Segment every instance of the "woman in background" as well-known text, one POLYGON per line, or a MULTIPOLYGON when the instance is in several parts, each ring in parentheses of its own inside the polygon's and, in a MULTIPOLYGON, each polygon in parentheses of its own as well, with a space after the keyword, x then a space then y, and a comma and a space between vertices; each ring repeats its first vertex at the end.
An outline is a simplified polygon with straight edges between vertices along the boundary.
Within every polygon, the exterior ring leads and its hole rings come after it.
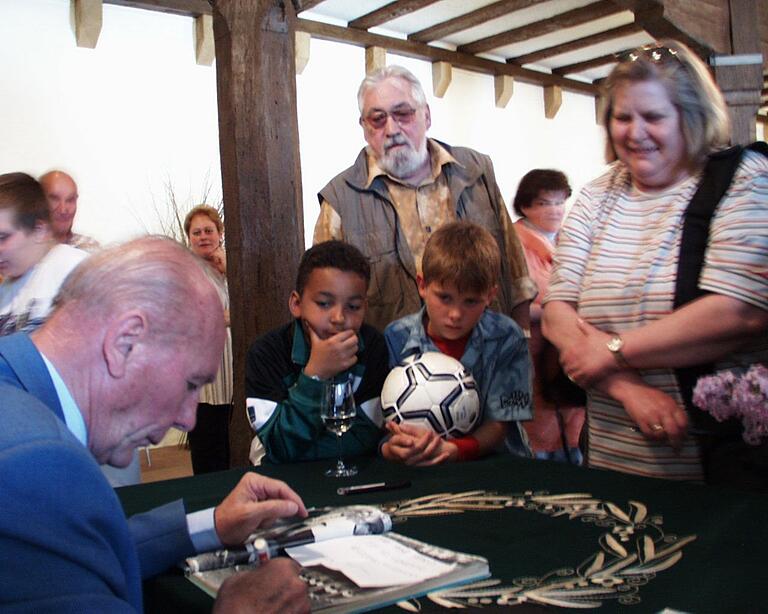
POLYGON ((578 447, 580 435, 584 420, 583 396, 578 389, 562 376, 556 349, 541 335, 542 300, 548 288, 556 239, 565 214, 565 202, 572 192, 565 174, 558 170, 533 169, 522 178, 513 201, 514 210, 521 218, 515 224, 515 230, 523 248, 529 273, 539 287, 539 293, 530 306, 531 336, 529 347, 534 368, 534 420, 524 423, 535 457, 544 459, 566 460, 574 464, 580 464, 583 457, 578 447))
MULTIPOLYGON (((229 424, 232 413, 233 380, 232 365, 232 342, 229 327, 228 299, 225 308, 225 318, 227 325, 226 341, 221 364, 215 380, 201 389, 197 413, 197 421, 194 429, 188 433, 192 464, 194 475, 229 469, 229 424)), ((184 227, 191 251, 205 260, 221 278, 222 283, 226 284, 226 257, 223 248, 223 223, 216 209, 206 205, 199 205, 192 209, 185 218, 184 227)))

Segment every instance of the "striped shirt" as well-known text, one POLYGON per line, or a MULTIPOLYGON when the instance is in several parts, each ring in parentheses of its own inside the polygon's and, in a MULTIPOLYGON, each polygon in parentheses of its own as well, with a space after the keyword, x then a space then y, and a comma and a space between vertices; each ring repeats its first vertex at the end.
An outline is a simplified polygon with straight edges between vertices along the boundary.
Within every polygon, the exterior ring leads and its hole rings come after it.
MULTIPOLYGON (((640 327, 672 312, 684 212, 699 183, 700 175, 690 177, 659 194, 644 194, 631 186, 626 168, 618 161, 602 176, 583 188, 561 232, 547 299, 577 303, 578 315, 601 330, 620 332, 640 327)), ((768 310, 768 160, 762 155, 747 151, 730 187, 713 218, 699 286, 704 290, 734 298, 768 310)), ((695 438, 687 438, 678 454, 664 443, 647 440, 617 401, 591 390, 588 402, 589 465, 641 475, 677 479, 702 480, 700 453, 695 438)), ((718 368, 768 360, 768 330, 738 353, 717 364, 718 368)), ((639 372, 645 381, 681 402, 680 392, 672 369, 654 369, 639 372)))

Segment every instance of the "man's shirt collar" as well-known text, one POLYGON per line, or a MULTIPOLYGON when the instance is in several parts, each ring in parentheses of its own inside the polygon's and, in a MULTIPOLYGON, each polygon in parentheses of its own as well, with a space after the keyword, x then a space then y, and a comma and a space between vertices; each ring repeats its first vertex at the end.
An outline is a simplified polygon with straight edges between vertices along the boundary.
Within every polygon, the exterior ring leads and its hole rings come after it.
POLYGON ((50 362, 46 356, 41 353, 41 356, 45 364, 52 381, 61 405, 66 425, 70 431, 83 445, 87 447, 87 429, 81 412, 63 380, 54 365, 50 362))
MULTIPOLYGON (((433 182, 441 175, 443 166, 450 163, 462 166, 445 148, 436 141, 432 139, 427 139, 427 147, 431 162, 432 168, 431 176, 427 183, 433 182)), ((368 175, 364 188, 369 188, 376 177, 382 176, 400 184, 404 185, 401 180, 388 174, 378 165, 378 161, 372 154, 368 148, 366 148, 368 175)))

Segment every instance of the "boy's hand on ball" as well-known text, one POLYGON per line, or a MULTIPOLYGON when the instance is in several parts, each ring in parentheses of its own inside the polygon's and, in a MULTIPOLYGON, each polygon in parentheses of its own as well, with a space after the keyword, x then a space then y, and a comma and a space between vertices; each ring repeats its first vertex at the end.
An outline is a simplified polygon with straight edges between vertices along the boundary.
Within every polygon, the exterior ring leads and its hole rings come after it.
POLYGON ((451 460, 456 460, 458 451, 456 446, 444 440, 438 435, 434 431, 404 422, 399 424, 391 421, 386 423, 386 427, 392 435, 382 446, 382 455, 387 459, 414 466, 427 466, 434 465, 451 460))
POLYGON ((335 334, 325 339, 321 339, 307 323, 305 327, 309 336, 311 347, 309 360, 304 369, 304 373, 309 376, 316 376, 322 379, 328 379, 333 377, 337 374, 350 368, 357 363, 358 339, 356 332, 350 329, 335 334))

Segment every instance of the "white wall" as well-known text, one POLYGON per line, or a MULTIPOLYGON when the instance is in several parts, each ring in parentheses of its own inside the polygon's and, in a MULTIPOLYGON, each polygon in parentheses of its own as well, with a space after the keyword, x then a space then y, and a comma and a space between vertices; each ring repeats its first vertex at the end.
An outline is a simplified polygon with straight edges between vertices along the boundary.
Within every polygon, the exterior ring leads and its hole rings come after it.
POLYGON ((37 175, 53 167, 68 170, 79 183, 80 199, 75 229, 107 242, 123 240, 144 232, 147 227, 157 230, 151 201, 163 202, 165 181, 169 178, 180 199, 198 194, 208 172, 220 195, 215 71, 194 63, 193 19, 105 4, 102 31, 96 51, 76 47, 69 0, 0 0, 0 121, 3 145, 0 149, 0 172, 22 170, 37 175))
MULTIPOLYGON (((163 205, 166 182, 172 185, 178 199, 190 203, 199 197, 208 175, 214 201, 220 197, 215 68, 197 66, 194 60, 194 24, 193 19, 105 4, 103 29, 96 50, 76 48, 70 0, 0 0, 0 122, 3 146, 0 150, 0 173, 21 170, 37 175, 53 167, 68 170, 78 181, 81 197, 76 229, 106 242, 123 240, 157 227, 153 203, 163 205)), ((602 166, 602 129, 595 125, 593 97, 564 92, 562 109, 554 120, 544 119, 542 88, 518 83, 507 109, 496 109, 493 103, 493 80, 489 76, 457 70, 443 100, 431 97, 431 68, 428 63, 390 55, 388 63, 399 63, 411 69, 425 84, 434 120, 430 135, 450 143, 470 146, 492 155, 503 197, 509 201, 521 176, 533 167, 553 167, 565 170, 575 188, 599 173, 602 166)), ((306 237, 309 242, 318 210, 316 193, 331 177, 351 164, 364 142, 357 118, 356 90, 364 71, 364 52, 360 48, 312 39, 310 63, 297 79, 298 107, 306 237)))

